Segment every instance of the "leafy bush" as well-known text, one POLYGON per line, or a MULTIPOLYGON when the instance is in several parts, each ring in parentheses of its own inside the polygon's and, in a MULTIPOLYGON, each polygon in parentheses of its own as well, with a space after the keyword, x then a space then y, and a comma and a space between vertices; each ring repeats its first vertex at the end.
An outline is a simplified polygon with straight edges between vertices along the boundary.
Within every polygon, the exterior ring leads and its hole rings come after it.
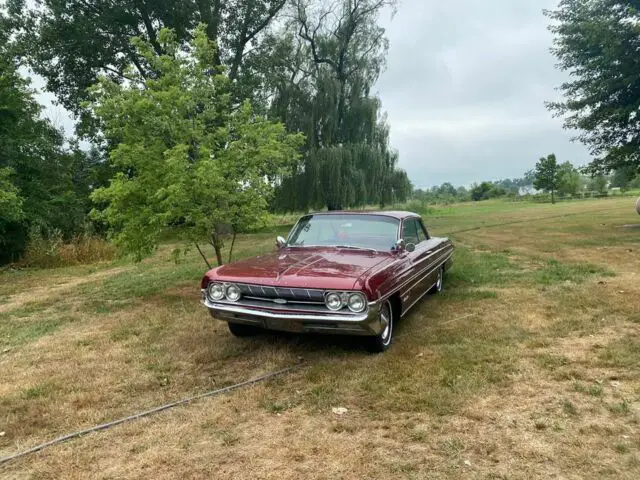
POLYGON ((639 174, 632 180, 631 180, 627 186, 627 188, 632 189, 640 189, 640 174, 639 174))
POLYGON ((72 265, 96 263, 96 262, 113 260, 117 253, 116 248, 111 244, 100 238, 87 234, 75 235, 70 242, 64 243, 62 231, 56 230, 47 236, 43 235, 40 230, 31 230, 29 237, 29 241, 23 257, 17 264, 21 266, 40 268, 53 268, 72 265))
POLYGON ((394 204, 391 208, 395 210, 400 210, 413 212, 422 215, 427 215, 432 214, 436 210, 432 207, 428 206, 426 201, 417 199, 413 199, 403 203, 394 204))

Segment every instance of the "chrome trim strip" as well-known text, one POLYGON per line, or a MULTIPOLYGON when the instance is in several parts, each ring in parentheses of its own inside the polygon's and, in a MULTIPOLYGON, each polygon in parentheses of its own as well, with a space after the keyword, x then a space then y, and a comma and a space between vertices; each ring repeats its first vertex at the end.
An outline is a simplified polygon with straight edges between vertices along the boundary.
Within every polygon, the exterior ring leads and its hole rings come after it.
MULTIPOLYGON (((401 318, 415 305, 436 285, 437 285, 437 281, 433 284, 427 289, 413 302, 405 309, 403 311, 401 315, 401 318)), ((424 274, 423 278, 426 277, 446 263, 446 262, 451 256, 450 254, 449 257, 425 275, 424 274)))
MULTIPOLYGON (((437 281, 433 284, 421 294, 420 295, 417 299, 404 309, 402 315, 401 313, 401 317, 405 317, 403 316, 416 304, 437 284, 437 281)), ((431 274, 432 272, 436 270, 442 266, 442 264, 440 264, 423 277, 424 278, 431 274)))
POLYGON ((401 315, 401 318, 405 316, 413 306, 417 304, 437 283, 436 281, 431 287, 427 289, 413 302, 405 309, 403 311, 401 315))
MULTIPOLYGON (((325 302, 304 301, 300 300, 287 300, 281 304, 288 305, 299 305, 297 304, 306 305, 325 305, 325 302)), ((278 298, 261 297, 251 296, 244 296, 241 298, 257 301, 268 303, 274 303, 278 304, 278 298)))
MULTIPOLYGON (((416 274, 402 284, 381 297, 379 301, 385 300, 400 290, 416 278, 422 275, 427 270, 431 267, 431 265, 420 272, 416 274)), ((438 266, 431 270, 431 272, 446 262, 453 254, 453 249, 446 258, 440 262, 438 266)))
POLYGON ((239 306, 234 306, 226 304, 212 303, 206 298, 203 302, 204 305, 215 312, 216 310, 235 314, 274 319, 285 319, 305 321, 336 322, 361 322, 367 320, 370 314, 373 310, 366 311, 360 314, 340 315, 294 314, 284 312, 280 313, 274 313, 265 311, 246 308, 239 306))
MULTIPOLYGON (((424 279, 424 277, 432 273, 433 269, 426 274, 422 275, 425 271, 429 269, 434 265, 439 262, 439 259, 435 259, 437 260, 432 261, 417 274, 412 277, 407 282, 408 284, 412 280, 416 278, 416 276, 422 276, 415 281, 411 287, 409 287, 407 291, 411 291, 418 283, 424 279)), ((425 258, 425 260, 429 260, 431 256, 440 256, 436 254, 440 252, 434 252, 433 254, 425 258)), ((407 284, 405 283, 403 286, 407 284)))
MULTIPOLYGON (((209 308, 211 304, 228 306, 232 305, 237 306, 242 300, 242 298, 246 298, 250 299, 253 297, 243 297, 238 301, 232 303, 227 301, 221 303, 220 301, 212 302, 208 297, 206 288, 201 290, 201 303, 202 303, 209 308)), ((298 304, 307 305, 326 305, 322 302, 314 302, 292 301, 285 305, 294 305, 298 304)), ((367 302, 367 309, 373 309, 382 301, 379 299, 377 300, 367 302)), ((366 300, 366 295, 361 290, 345 291, 336 290, 339 292, 343 292, 351 294, 354 293, 360 293, 364 295, 366 300)), ((259 297, 255 300, 278 304, 271 299, 263 297, 259 297)), ((344 313, 340 313, 340 315, 353 315, 352 311, 342 309, 344 313)), ((327 313, 332 311, 327 308, 327 313)), ((364 313, 368 312, 366 309, 364 313)))

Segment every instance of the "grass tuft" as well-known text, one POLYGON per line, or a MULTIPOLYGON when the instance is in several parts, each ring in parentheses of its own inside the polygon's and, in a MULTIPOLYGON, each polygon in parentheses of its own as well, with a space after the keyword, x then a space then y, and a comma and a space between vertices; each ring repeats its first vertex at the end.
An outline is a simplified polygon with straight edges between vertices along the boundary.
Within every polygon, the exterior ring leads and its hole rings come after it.
POLYGON ((573 416, 578 416, 579 414, 578 410, 574 403, 569 400, 565 399, 562 404, 563 410, 566 414, 573 416))
POLYGON ((586 385, 580 382, 574 382, 574 390, 580 393, 583 393, 592 396, 598 397, 602 396, 603 392, 603 388, 601 384, 595 383, 590 385, 586 385))
POLYGON ((608 410, 615 415, 627 415, 630 413, 630 409, 628 401, 624 399, 620 402, 606 405, 608 410))
POLYGON ((550 285, 558 283, 564 283, 569 282, 576 283, 580 283, 586 280, 589 276, 596 275, 607 277, 616 276, 613 271, 595 265, 584 263, 562 263, 555 259, 551 259, 546 262, 542 268, 536 271, 534 276, 536 283, 543 285, 550 285))
POLYGON ((53 383, 48 382, 44 382, 30 387, 22 391, 21 395, 23 399, 28 400, 33 400, 42 398, 46 398, 52 395, 57 388, 53 383))

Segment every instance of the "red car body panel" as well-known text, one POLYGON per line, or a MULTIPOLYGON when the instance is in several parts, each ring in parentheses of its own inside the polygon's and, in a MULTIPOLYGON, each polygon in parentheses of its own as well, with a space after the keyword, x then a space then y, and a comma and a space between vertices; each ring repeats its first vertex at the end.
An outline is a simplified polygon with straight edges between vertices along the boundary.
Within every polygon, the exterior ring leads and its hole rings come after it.
MULTIPOLYGON (((367 275, 372 269, 392 263, 395 254, 388 252, 374 254, 370 252, 345 250, 329 247, 305 248, 287 247, 271 253, 225 265, 207 272, 203 281, 203 287, 211 281, 238 282, 268 286, 336 290, 360 290, 362 286, 368 285, 367 275)), ((367 291, 367 295, 371 300, 373 292, 367 291)))
MULTIPOLYGON (((264 286, 332 290, 361 290, 371 302, 392 296, 397 294, 403 314, 432 287, 437 276, 437 268, 443 266, 445 270, 451 266, 453 247, 448 238, 432 237, 418 244, 414 251, 357 251, 335 247, 283 247, 274 252, 214 268, 204 275, 201 286, 204 290, 211 281, 260 285, 264 286)), ((381 215, 399 219, 399 235, 405 219, 421 219, 415 213, 398 211, 382 212, 324 212, 312 215, 352 214, 357 215, 381 215)))

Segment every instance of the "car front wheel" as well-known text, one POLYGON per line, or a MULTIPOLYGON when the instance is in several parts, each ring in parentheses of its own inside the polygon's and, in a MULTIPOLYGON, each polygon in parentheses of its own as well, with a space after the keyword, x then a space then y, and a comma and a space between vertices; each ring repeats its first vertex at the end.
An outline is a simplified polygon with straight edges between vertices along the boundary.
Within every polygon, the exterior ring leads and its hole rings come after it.
POLYGON ((228 322, 228 327, 230 331, 234 336, 239 337, 245 337, 254 336, 260 333, 261 329, 257 327, 250 325, 228 322))
POLYGON ((380 321, 382 325, 382 331, 379 335, 367 338, 367 348, 370 352, 377 353, 383 352, 388 349, 392 341, 394 323, 393 312, 390 301, 388 300, 380 307, 380 321))
POLYGON ((432 294, 436 294, 441 292, 443 288, 444 274, 444 266, 441 266, 438 270, 438 272, 436 282, 432 288, 431 289, 430 293, 432 294))

